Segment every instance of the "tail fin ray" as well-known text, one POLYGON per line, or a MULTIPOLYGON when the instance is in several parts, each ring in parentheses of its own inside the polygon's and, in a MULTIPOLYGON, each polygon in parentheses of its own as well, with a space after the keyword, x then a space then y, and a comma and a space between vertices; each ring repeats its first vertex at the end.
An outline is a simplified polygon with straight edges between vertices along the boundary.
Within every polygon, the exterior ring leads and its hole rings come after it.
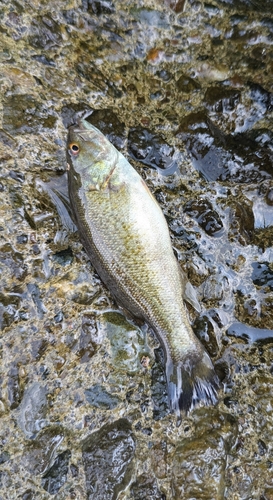
POLYGON ((180 415, 181 410, 187 412, 194 408, 197 404, 201 403, 206 405, 215 404, 218 402, 217 393, 220 384, 208 354, 204 351, 190 353, 181 360, 174 362, 171 360, 167 360, 166 367, 166 374, 168 389, 169 402, 171 410, 180 415))

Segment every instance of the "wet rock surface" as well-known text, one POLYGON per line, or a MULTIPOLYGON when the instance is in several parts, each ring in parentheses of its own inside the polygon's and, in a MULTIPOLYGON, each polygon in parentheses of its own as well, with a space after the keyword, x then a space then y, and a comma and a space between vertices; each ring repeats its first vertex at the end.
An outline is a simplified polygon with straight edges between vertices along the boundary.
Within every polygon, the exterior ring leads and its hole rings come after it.
POLYGON ((129 483, 131 475, 130 467, 134 454, 135 448, 135 444, 130 424, 126 419, 121 419, 112 424, 103 426, 98 432, 94 433, 86 438, 82 446, 83 454, 83 461, 86 479, 87 497, 90 500, 95 498, 108 500, 117 498, 120 491, 129 483))
POLYGON ((0 499, 79 499, 94 498, 126 500, 146 499, 271 499, 273 495, 272 469, 273 243, 273 126, 272 47, 273 21, 271 0, 154 1, 84 0, 79 2, 3 0, 0 7, 0 116, 0 495, 0 499), (65 147, 67 128, 79 116, 88 115, 88 120, 100 129, 131 162, 152 190, 166 217, 178 262, 194 287, 202 310, 187 309, 195 332, 211 356, 223 385, 216 408, 197 408, 177 425, 176 417, 169 413, 163 366, 163 354, 153 333, 119 310, 92 267, 80 243, 70 212, 67 191, 65 147))

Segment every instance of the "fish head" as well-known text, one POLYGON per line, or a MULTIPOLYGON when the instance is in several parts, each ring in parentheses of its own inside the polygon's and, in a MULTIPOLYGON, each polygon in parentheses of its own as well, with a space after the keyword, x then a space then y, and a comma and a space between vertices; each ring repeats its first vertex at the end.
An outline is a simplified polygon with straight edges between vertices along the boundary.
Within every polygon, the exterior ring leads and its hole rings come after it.
POLYGON ((69 128, 67 142, 67 156, 68 170, 79 175, 87 181, 95 178, 102 179, 109 174, 117 162, 119 153, 103 134, 95 127, 84 119, 79 119, 77 123, 69 128))

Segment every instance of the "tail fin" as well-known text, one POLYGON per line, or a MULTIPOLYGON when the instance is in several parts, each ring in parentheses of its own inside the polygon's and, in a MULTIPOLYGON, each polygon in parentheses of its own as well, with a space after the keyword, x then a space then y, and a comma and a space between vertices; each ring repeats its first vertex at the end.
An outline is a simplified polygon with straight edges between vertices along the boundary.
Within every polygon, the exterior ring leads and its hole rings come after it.
POLYGON ((207 353, 203 350, 202 352, 194 352, 175 363, 169 359, 166 364, 166 374, 168 389, 168 393, 170 409, 179 415, 181 410, 188 412, 192 409, 200 402, 206 405, 212 404, 216 404, 218 400, 217 394, 220 384, 211 361, 207 353))

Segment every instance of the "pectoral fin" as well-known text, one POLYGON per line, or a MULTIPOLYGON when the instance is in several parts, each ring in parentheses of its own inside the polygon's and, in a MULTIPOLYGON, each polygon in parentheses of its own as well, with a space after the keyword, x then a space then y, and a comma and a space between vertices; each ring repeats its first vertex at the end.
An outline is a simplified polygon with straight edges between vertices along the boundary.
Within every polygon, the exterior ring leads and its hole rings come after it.
POLYGON ((198 301, 196 292, 194 288, 191 284, 190 282, 187 282, 185 286, 184 291, 183 297, 185 301, 192 305, 197 312, 200 313, 201 311, 201 307, 199 301, 198 301))

